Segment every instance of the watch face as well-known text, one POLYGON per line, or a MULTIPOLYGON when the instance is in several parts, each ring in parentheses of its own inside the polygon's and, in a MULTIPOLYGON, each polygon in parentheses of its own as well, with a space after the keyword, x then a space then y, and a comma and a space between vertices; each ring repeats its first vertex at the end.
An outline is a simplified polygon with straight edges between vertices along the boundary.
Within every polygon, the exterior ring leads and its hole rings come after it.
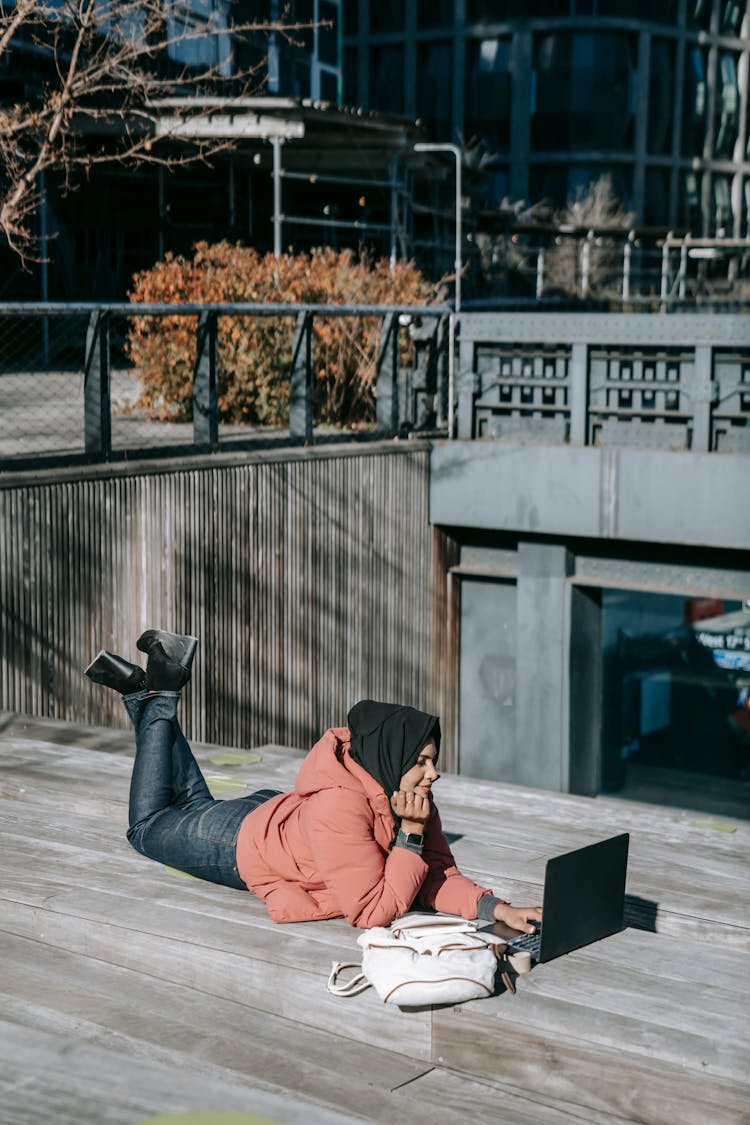
POLYGON ((424 839, 424 835, 422 834, 411 833, 407 835, 407 843, 414 845, 419 846, 423 845, 424 839))

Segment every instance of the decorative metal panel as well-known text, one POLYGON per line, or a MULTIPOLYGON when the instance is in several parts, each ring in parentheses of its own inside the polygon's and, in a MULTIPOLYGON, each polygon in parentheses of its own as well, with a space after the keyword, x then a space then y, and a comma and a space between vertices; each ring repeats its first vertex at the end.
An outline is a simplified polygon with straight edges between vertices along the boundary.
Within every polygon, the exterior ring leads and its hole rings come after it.
POLYGON ((481 390, 475 404, 477 437, 512 437, 517 440, 538 439, 560 442, 567 441, 569 420, 570 348, 563 345, 485 345, 477 347, 476 362, 481 390))
POLYGON ((589 353, 589 443, 593 445, 623 445, 682 450, 690 448, 694 375, 695 369, 693 352, 674 348, 620 348, 590 348, 589 353))

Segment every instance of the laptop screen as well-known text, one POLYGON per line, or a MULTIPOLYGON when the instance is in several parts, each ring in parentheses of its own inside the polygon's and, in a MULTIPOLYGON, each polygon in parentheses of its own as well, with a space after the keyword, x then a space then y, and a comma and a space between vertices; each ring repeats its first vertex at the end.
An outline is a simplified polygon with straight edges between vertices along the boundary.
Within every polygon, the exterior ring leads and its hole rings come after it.
POLYGON ((620 931, 623 927, 624 901, 629 839, 629 834, 626 833, 551 859, 546 866, 542 929, 539 961, 544 962, 620 931))

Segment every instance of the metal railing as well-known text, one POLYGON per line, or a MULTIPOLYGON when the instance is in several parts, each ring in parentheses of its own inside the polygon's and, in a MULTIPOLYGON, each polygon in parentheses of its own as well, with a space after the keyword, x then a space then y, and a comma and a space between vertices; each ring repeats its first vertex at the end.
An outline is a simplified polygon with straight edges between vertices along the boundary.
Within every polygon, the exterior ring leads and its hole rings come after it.
POLYGON ((78 460, 112 460, 132 454, 209 452, 252 445, 304 444, 341 437, 387 438, 413 429, 423 432, 446 431, 450 409, 447 306, 252 304, 184 304, 10 303, 0 306, 0 466, 22 468, 39 457, 78 460), (342 318, 374 324, 375 350, 370 358, 374 412, 357 426, 317 425, 320 394, 316 388, 316 327, 342 318), (233 328, 244 334, 249 342, 260 321, 294 322, 279 336, 281 356, 274 356, 286 385, 276 392, 289 398, 280 408, 289 421, 266 423, 240 414, 227 422, 220 400, 219 373, 233 328), (153 392, 145 405, 132 343, 135 324, 147 324, 152 336, 164 329, 159 355, 167 378, 171 364, 182 363, 185 385, 181 404, 154 401, 153 392), (174 335, 175 317, 184 322, 177 341, 174 335))
POLYGON ((457 316, 443 306, 213 305, 0 305, 0 466, 6 470, 37 465, 39 458, 102 461, 134 456, 200 453, 257 446, 283 446, 355 438, 385 438, 409 432, 581 446, 622 446, 708 453, 750 453, 750 317, 726 314, 463 313, 457 316), (232 328, 252 334, 268 318, 293 322, 279 339, 284 419, 268 425, 255 419, 222 420, 218 372, 232 328), (377 329, 369 363, 372 391, 369 420, 365 426, 320 425, 317 364, 318 328, 341 318, 371 318, 377 329), (168 370, 176 352, 186 361, 183 412, 192 422, 177 422, 170 405, 151 402, 150 414, 144 412, 128 332, 151 317, 150 329, 185 321, 180 341, 164 335, 155 374, 168 370), (457 370, 451 341, 454 328, 459 342, 457 370))

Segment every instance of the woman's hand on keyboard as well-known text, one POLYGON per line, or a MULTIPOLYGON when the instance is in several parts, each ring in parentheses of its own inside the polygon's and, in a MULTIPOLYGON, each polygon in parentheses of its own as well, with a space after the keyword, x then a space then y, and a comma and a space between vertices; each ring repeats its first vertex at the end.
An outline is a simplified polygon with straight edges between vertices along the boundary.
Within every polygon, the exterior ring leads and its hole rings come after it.
POLYGON ((542 921, 542 910, 538 907, 515 907, 507 903, 497 903, 494 908, 494 916, 496 920, 511 928, 530 934, 534 933, 537 927, 531 923, 542 921))

